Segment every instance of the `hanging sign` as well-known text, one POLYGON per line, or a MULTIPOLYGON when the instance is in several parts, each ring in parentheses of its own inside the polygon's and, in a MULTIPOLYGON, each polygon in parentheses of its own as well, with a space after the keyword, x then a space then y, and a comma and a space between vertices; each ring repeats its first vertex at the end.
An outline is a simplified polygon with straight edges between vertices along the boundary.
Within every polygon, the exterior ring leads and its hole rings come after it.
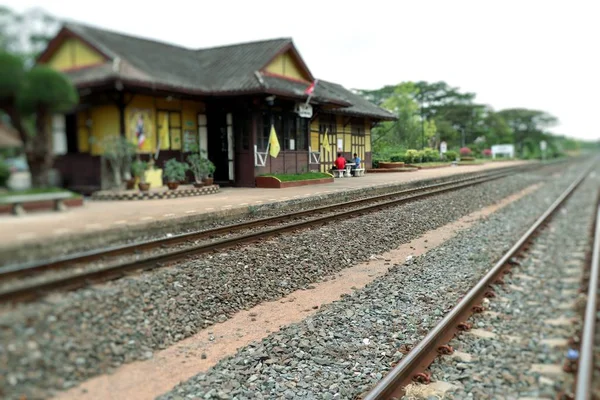
POLYGON ((447 143, 444 141, 443 140, 440 144, 440 152, 443 154, 447 152, 447 143))
POLYGON ((313 114, 313 110, 311 105, 309 104, 301 103, 297 103, 296 106, 296 112, 300 117, 305 118, 311 118, 313 114))

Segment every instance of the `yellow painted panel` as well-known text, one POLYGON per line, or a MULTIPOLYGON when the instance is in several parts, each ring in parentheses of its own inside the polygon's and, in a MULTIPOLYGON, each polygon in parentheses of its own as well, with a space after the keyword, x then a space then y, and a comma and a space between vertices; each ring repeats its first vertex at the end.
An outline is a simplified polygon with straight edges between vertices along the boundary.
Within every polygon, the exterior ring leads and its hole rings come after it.
POLYGON ((164 111, 158 111, 157 118, 157 124, 158 136, 161 150, 168 150, 170 147, 169 122, 168 112, 164 111))
POLYGON ((57 70, 64 70, 68 69, 73 68, 74 64, 74 60, 73 43, 74 39, 66 39, 63 43, 54 53, 48 61, 47 65, 57 70))
POLYGON ((369 119, 365 119, 365 152, 371 152, 371 124, 369 119))
POLYGON ((344 147, 343 151, 346 152, 351 152, 352 150, 352 141, 351 134, 349 133, 345 133, 344 136, 344 147))
POLYGON ((89 137, 89 133, 87 128, 85 127, 79 127, 77 132, 77 136, 78 150, 81 153, 86 153, 90 151, 89 137))
POLYGON ((93 65, 101 63, 104 61, 104 57, 96 51, 91 48, 80 41, 76 39, 69 39, 73 41, 73 44, 72 44, 75 56, 75 63, 74 67, 81 67, 93 65))
POLYGON ((310 138, 310 146, 312 151, 314 152, 318 151, 319 145, 319 135, 318 131, 311 131, 310 138))
POLYGON ((78 152, 82 153, 86 153, 90 152, 90 131, 86 125, 86 120, 90 119, 90 115, 86 112, 80 112, 76 114, 77 126, 77 138, 78 152))
POLYGON ((266 68, 266 70, 271 73, 280 75, 284 75, 284 62, 285 62, 284 58, 280 55, 279 54, 266 68))
POLYGON ((308 81, 309 78, 302 68, 294 59, 290 52, 287 52, 278 56, 266 67, 266 71, 271 73, 280 75, 296 79, 308 81))
POLYGON ((171 128, 170 130, 171 136, 170 134, 171 144, 171 150, 181 150, 182 144, 182 133, 180 128, 176 128, 176 129, 171 128))
POLYGON ((119 113, 117 107, 112 105, 105 105, 103 106, 98 106, 91 109, 90 114, 92 125, 91 134, 93 139, 91 149, 92 155, 102 155, 102 141, 107 137, 119 135, 120 128, 119 125, 119 113))
POLYGON ((58 70, 66 70, 74 68, 78 68, 98 64, 104 62, 104 57, 99 53, 88 46, 76 38, 69 38, 64 40, 61 46, 56 50, 47 63, 51 67, 58 70))

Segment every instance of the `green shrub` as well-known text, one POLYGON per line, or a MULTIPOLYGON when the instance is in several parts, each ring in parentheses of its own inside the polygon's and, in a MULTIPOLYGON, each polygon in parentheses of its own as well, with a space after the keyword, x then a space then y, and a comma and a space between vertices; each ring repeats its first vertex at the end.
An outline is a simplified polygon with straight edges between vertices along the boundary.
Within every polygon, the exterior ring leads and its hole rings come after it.
POLYGON ((379 163, 382 161, 378 159, 373 159, 372 162, 372 167, 375 168, 379 168, 379 163))
POLYGON ((403 162, 405 158, 404 155, 405 154, 396 154, 391 156, 390 159, 391 162, 403 162))
POLYGON ((404 158, 404 162, 410 164, 420 161, 421 155, 418 150, 410 149, 405 152, 404 158))
POLYGON ((435 149, 429 148, 425 148, 423 151, 423 162, 428 162, 439 161, 439 153, 435 149))
POLYGON ((458 152, 450 150, 451 151, 447 151, 444 155, 445 159, 449 161, 454 161, 456 160, 458 156, 458 152))
POLYGON ((0 158, 0 187, 7 187, 8 181, 10 177, 11 173, 10 168, 6 162, 0 158))

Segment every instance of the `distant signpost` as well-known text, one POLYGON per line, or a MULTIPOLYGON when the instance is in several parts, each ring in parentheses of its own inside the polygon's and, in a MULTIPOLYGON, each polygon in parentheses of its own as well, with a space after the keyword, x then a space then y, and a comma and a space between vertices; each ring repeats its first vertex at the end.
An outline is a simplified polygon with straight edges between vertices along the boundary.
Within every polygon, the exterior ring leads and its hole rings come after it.
POLYGON ((515 151, 514 146, 513 144, 503 144, 499 145, 493 145, 491 146, 492 154, 492 158, 496 159, 496 155, 500 154, 508 156, 510 158, 514 158, 515 151))
POLYGON ((540 148, 542 152, 542 159, 545 160, 546 156, 547 142, 543 140, 540 143, 540 148))

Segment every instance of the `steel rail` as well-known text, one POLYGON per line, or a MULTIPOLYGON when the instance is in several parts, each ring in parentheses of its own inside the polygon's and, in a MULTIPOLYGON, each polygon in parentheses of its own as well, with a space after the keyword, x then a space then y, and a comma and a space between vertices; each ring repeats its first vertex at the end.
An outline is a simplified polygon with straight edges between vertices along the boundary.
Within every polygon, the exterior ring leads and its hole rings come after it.
POLYGON ((80 252, 42 262, 30 262, 0 267, 0 280, 61 268, 67 264, 75 264, 89 262, 102 258, 112 257, 127 254, 134 254, 160 246, 173 245, 225 233, 229 233, 258 226, 262 226, 308 215, 337 209, 344 206, 354 206, 367 203, 437 188, 499 175, 505 176, 509 174, 537 168, 544 165, 529 165, 504 168, 500 171, 494 171, 488 174, 470 176, 465 178, 412 188, 376 196, 356 200, 303 210, 283 215, 256 219, 251 221, 228 225, 211 229, 192 232, 130 244, 120 245, 80 252))
POLYGON ((363 400, 381 400, 400 399, 403 394, 405 386, 412 381, 417 372, 424 371, 435 358, 438 347, 448 342, 454 336, 457 325, 466 320, 472 311, 472 307, 479 303, 491 286, 502 273, 513 257, 523 249, 541 226, 549 219, 584 180, 588 175, 595 164, 591 163, 585 170, 530 227, 517 241, 483 277, 460 301, 386 376, 367 393, 363 400))
POLYGON ((432 190, 357 208, 293 223, 214 241, 191 246, 155 255, 139 260, 128 261, 123 263, 108 265, 98 269, 85 271, 65 276, 61 276, 38 283, 34 283, 30 285, 12 286, 0 291, 0 302, 28 299, 36 297, 46 292, 60 288, 77 288, 99 280, 104 281, 117 278, 134 270, 147 270, 163 266, 168 263, 180 260, 190 256, 197 255, 254 241, 282 233, 320 224, 345 217, 355 216, 392 206, 406 203, 431 196, 472 186, 478 184, 492 181, 510 175, 511 171, 464 182, 432 190))
POLYGON ((584 322, 577 369, 575 400, 589 400, 591 397, 591 387, 594 367, 593 362, 594 354, 595 334, 597 318, 597 305, 599 285, 600 263, 600 207, 598 207, 596 215, 596 220, 589 281, 588 285, 587 302, 584 317, 584 322))

